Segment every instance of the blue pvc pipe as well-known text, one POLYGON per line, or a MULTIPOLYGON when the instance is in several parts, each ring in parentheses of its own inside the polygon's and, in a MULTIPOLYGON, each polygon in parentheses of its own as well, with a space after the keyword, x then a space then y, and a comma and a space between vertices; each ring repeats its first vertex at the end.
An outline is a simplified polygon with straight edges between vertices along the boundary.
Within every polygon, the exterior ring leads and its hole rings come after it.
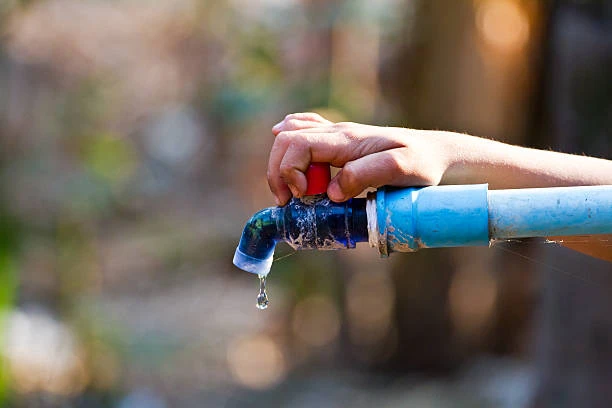
POLYGON ((487 184, 477 185, 438 186, 400 189, 383 187, 376 194, 376 207, 379 251, 383 256, 393 252, 413 251, 422 248, 488 245, 491 239, 502 239, 573 235, 612 234, 612 186, 596 186, 502 190, 487 191, 487 184))
POLYGON ((541 188, 509 190, 491 190, 488 195, 490 235, 492 239, 498 239, 593 234, 612 234, 612 186, 586 186, 582 187, 541 188))

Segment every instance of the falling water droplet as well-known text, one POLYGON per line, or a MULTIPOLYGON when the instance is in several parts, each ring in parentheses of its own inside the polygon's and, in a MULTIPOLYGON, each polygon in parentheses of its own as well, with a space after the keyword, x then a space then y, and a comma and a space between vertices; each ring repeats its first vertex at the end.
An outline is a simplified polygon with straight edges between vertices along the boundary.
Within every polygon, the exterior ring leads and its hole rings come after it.
POLYGON ((256 307, 261 310, 263 310, 267 308, 269 304, 269 300, 266 291, 266 276, 264 275, 259 275, 260 283, 260 288, 259 293, 257 297, 257 302, 256 307))

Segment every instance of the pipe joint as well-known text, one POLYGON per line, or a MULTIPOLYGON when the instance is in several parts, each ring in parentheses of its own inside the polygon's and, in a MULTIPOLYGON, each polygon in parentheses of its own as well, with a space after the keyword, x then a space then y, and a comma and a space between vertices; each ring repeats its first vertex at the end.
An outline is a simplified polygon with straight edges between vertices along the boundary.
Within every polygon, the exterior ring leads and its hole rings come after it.
POLYGON ((376 193, 375 212, 372 205, 368 205, 368 217, 376 217, 376 221, 369 221, 370 225, 376 224, 376 228, 368 228, 371 236, 369 241, 371 245, 377 243, 380 255, 386 257, 392 252, 412 252, 422 248, 468 246, 485 246, 489 244, 488 221, 487 184, 480 185, 448 186, 435 186, 419 188, 405 188, 381 187, 376 193))

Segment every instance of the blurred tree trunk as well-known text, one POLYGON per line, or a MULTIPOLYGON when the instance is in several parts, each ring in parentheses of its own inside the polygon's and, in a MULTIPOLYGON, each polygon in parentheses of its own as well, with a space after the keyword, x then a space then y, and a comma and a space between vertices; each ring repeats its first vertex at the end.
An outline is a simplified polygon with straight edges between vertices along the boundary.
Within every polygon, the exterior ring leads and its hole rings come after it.
MULTIPOLYGON (((564 249, 545 251, 544 264, 557 266, 544 269, 542 306, 538 324, 537 365, 540 381, 535 401, 535 407, 607 407, 612 405, 612 334, 612 263, 596 260, 564 249)), ((567 152, 590 155, 612 159, 612 1, 560 1, 556 6, 552 15, 549 42, 549 59, 545 68, 546 88, 545 100, 546 130, 543 145, 567 152)))
MULTIPOLYGON (((465 27, 469 25, 471 16, 469 3, 450 0, 418 1, 414 27, 406 27, 406 36, 410 41, 394 53, 394 57, 382 67, 381 86, 383 94, 398 107, 399 125, 420 128, 455 128, 452 113, 456 100, 457 72, 451 72, 447 67, 455 65, 465 47, 465 27)), ((448 293, 455 266, 452 250, 441 249, 437 250, 425 250, 412 254, 394 254, 391 274, 396 292, 396 302, 395 306, 398 347, 390 360, 394 369, 399 371, 412 370, 435 372, 451 370, 457 366, 462 354, 453 339, 448 304, 448 293)))
MULTIPOLYGON (((539 49, 538 5, 514 2, 520 21, 530 26, 530 38, 513 49, 500 49, 487 42, 477 25, 478 14, 475 9, 486 2, 459 2, 452 0, 419 1, 413 25, 406 36, 412 40, 394 53, 394 57, 381 66, 381 92, 399 108, 399 125, 467 132, 513 143, 525 143, 535 71, 531 59, 539 49)), ((524 352, 533 300, 533 265, 520 257, 534 250, 530 245, 522 245, 511 253, 495 248, 473 248, 434 250, 424 250, 416 254, 396 255, 393 273, 397 289, 396 302, 398 342, 401 346, 391 359, 398 369, 451 369, 475 352, 484 351, 503 354, 524 352)))

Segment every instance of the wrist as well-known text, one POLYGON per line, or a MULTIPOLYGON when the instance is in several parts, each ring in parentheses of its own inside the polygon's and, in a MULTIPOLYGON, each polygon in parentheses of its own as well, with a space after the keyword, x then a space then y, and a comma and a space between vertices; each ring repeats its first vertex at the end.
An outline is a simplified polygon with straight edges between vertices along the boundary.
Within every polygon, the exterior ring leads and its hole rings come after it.
POLYGON ((473 142, 469 140, 467 135, 452 132, 440 131, 433 132, 433 138, 435 138, 437 147, 436 158, 440 163, 442 170, 440 184, 464 184, 469 183, 469 180, 473 178, 476 169, 475 166, 476 161, 474 155, 472 154, 473 148, 469 146, 473 142))
POLYGON ((466 184, 485 183, 494 178, 495 169, 500 165, 498 157, 504 157, 505 152, 501 151, 511 146, 495 141, 468 135, 450 132, 439 132, 443 134, 446 165, 444 173, 442 177, 441 184, 466 184))

